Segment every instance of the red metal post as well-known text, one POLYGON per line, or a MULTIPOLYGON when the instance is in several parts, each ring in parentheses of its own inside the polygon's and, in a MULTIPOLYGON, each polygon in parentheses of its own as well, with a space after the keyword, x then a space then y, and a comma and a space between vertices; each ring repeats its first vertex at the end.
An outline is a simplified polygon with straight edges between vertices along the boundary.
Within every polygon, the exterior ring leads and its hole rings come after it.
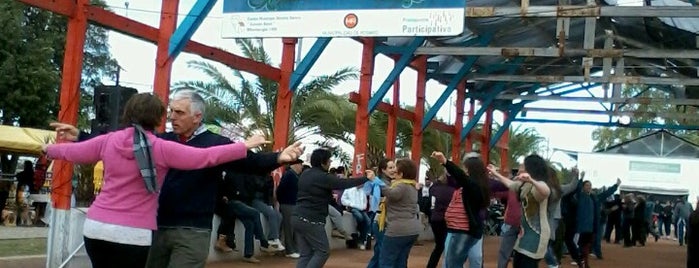
POLYGON ((361 71, 359 91, 359 100, 357 104, 357 110, 355 122, 355 138, 353 164, 352 172, 353 176, 360 176, 366 169, 366 155, 368 140, 369 117, 368 106, 368 102, 371 96, 371 90, 375 64, 375 59, 374 50, 375 42, 373 38, 362 38, 363 45, 361 71))
POLYGON ((483 138, 481 141, 481 154, 482 158, 485 163, 489 163, 490 159, 490 144, 489 144, 492 134, 493 112, 492 107, 488 107, 486 113, 485 121, 482 130, 483 134, 483 138))
MULTIPOLYGON (((499 148, 501 170, 505 171, 509 171, 510 170, 509 163, 509 146, 505 147, 507 148, 499 148)), ((509 126, 502 135, 501 139, 505 144, 509 144, 510 136, 510 131, 509 126)), ((503 112, 503 122, 507 121, 508 119, 508 114, 507 112, 503 112)))
MULTIPOLYGON (((283 42, 281 66, 281 77, 279 81, 279 86, 277 94, 274 117, 274 139, 273 150, 278 151, 283 150, 288 144, 288 140, 290 124, 291 112, 292 93, 290 89, 290 79, 293 73, 295 65, 295 58, 297 39, 295 38, 283 38, 283 42)), ((281 178, 284 166, 273 172, 273 178, 277 184, 281 178)))
MULTIPOLYGON (((81 79, 83 56, 83 50, 85 41, 87 25, 86 6, 90 4, 88 0, 78 0, 73 13, 69 18, 68 23, 62 73, 62 79, 59 98, 60 106, 58 117, 59 122, 67 123, 73 125, 77 124, 79 104, 80 104, 80 91, 79 87, 81 79)), ((53 207, 57 209, 69 210, 71 203, 73 163, 64 161, 55 161, 53 171, 51 196, 53 207)))
POLYGON ((463 130, 463 123, 465 100, 465 93, 466 80, 462 80, 458 85, 456 89, 457 94, 456 105, 456 115, 454 125, 454 130, 452 134, 452 142, 451 155, 452 161, 456 163, 460 163, 461 149, 462 144, 461 141, 461 133, 463 130))
POLYGON ((385 150, 387 158, 391 159, 395 159, 395 150, 396 146, 398 114, 400 107, 400 76, 394 81, 393 88, 393 99, 392 108, 388 115, 388 121, 386 142, 386 146, 385 150))
MULTIPOLYGON (((474 98, 469 98, 469 104, 468 119, 469 123, 474 118, 475 110, 475 102, 474 98)), ((468 133, 466 140, 465 148, 467 153, 473 151, 473 138, 472 131, 468 133)))
POLYGON ((413 126, 411 148, 411 158, 418 166, 418 175, 419 173, 422 148, 423 133, 420 123, 425 113, 425 96, 427 77, 427 57, 423 55, 416 58, 415 61, 418 65, 416 70, 417 72, 416 97, 415 112, 415 119, 413 126))
MULTIPOLYGON (((171 77, 171 71, 173 59, 170 59, 168 52, 170 38, 176 27, 178 10, 179 0, 162 0, 160 24, 158 34, 156 61, 154 84, 153 92, 167 105, 169 100, 170 85, 171 77)), ((159 131, 164 131, 165 127, 165 118, 163 118, 163 124, 160 125, 159 131)))

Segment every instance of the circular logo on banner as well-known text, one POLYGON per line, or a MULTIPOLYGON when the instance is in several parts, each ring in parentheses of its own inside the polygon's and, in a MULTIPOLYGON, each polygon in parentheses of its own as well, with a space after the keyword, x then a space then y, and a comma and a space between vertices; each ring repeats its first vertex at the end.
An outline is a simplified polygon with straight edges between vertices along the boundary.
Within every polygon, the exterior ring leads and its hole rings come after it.
POLYGON ((351 29, 357 26, 358 22, 358 18, 356 14, 352 13, 348 13, 344 18, 344 24, 347 28, 351 29))

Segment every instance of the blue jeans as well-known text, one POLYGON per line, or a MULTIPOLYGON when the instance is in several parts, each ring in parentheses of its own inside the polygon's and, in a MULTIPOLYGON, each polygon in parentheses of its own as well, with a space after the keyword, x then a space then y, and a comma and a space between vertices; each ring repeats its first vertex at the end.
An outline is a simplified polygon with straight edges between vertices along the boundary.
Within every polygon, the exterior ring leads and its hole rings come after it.
POLYGON ((606 228, 606 222, 604 223, 599 223, 597 231, 594 235, 594 240, 592 249, 593 253, 598 257, 596 258, 602 258, 602 251, 601 244, 603 233, 601 230, 605 230, 606 228))
POLYGON ((276 210, 271 206, 258 199, 256 199, 252 201, 252 204, 250 205, 264 215, 267 220, 268 230, 268 234, 266 238, 268 240, 274 240, 280 238, 279 233, 281 229, 281 225, 282 217, 280 212, 276 210))
POLYGON ((227 208, 229 215, 234 215, 241 221, 245 228, 244 239, 244 257, 250 257, 254 255, 254 240, 255 236, 259 240, 262 247, 267 247, 269 245, 264 235, 260 217, 260 212, 240 201, 236 200, 228 201, 227 208))
POLYGON ((519 232, 519 228, 514 228, 508 224, 503 224, 502 227, 500 243, 497 266, 499 268, 507 268, 509 260, 512 255, 513 249, 516 242, 517 236, 519 232))
MULTIPOLYGON (((477 239, 465 233, 448 233, 445 245, 444 268, 462 268, 469 256, 471 249, 478 245, 480 239, 477 239)), ((482 267, 482 258, 481 263, 475 262, 470 262, 470 267, 482 267)))
POLYGON ((546 253, 544 257, 545 261, 548 266, 555 266, 559 265, 559 264, 554 251, 553 249, 553 245, 554 241, 553 240, 549 240, 549 241, 546 253))
POLYGON ((368 234, 371 228, 371 220, 365 211, 360 210, 355 208, 351 208, 350 211, 353 216, 355 220, 357 225, 357 229, 359 233, 359 241, 358 241, 360 245, 364 245, 367 240, 368 234))
POLYGON ((379 268, 407 268, 408 258, 411 250, 419 235, 410 235, 408 236, 385 236, 382 246, 381 253, 379 260, 379 268))
POLYGON ((379 266, 379 261, 381 254, 381 247, 383 246, 384 232, 385 231, 379 231, 378 224, 375 220, 371 225, 372 231, 372 235, 375 239, 375 243, 373 249, 374 253, 367 266, 367 268, 378 268, 379 266))
POLYGON ((676 224, 677 236, 678 242, 679 240, 679 245, 684 245, 685 231, 686 223, 684 219, 679 219, 676 224))

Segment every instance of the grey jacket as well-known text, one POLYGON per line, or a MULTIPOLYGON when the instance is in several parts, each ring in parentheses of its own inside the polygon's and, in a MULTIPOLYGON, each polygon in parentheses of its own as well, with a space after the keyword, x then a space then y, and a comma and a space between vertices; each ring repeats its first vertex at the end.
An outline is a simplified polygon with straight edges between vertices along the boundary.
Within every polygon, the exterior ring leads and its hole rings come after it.
POLYGON ((408 184, 399 184, 392 188, 388 187, 382 187, 382 193, 386 198, 385 202, 386 210, 386 220, 385 235, 392 237, 415 235, 419 235, 422 231, 423 227, 419 219, 418 198, 417 188, 408 184))
POLYGON ((673 213, 673 222, 676 223, 681 219, 683 219, 686 223, 688 220, 690 215, 693 210, 691 204, 688 203, 683 201, 682 203, 677 203, 675 206, 673 213))

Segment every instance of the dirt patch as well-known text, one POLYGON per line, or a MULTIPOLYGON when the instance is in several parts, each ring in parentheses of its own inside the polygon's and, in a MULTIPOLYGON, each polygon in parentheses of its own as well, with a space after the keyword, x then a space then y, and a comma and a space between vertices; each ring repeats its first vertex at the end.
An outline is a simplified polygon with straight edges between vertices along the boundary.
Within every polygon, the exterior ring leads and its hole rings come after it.
MULTIPOLYGON (((640 247, 624 248, 620 245, 602 243, 605 259, 598 260, 591 256, 591 266, 595 268, 609 268, 626 267, 643 268, 686 267, 686 247, 680 247, 676 241, 662 240, 656 242, 649 241, 646 247, 640 247)), ((334 250, 331 254, 330 258, 324 267, 335 268, 363 268, 371 257, 373 252, 354 250, 334 250)), ((235 267, 243 268, 248 267, 295 267, 295 260, 276 256, 262 256, 260 264, 250 264, 239 261, 232 261, 212 263, 206 266, 211 268, 226 267, 231 267, 231 263, 235 262, 235 267)), ((413 247, 409 261, 409 267, 425 267, 433 246, 433 243, 426 243, 422 246, 413 247)), ((497 237, 487 237, 484 243, 484 267, 496 267, 497 252, 499 247, 499 241, 497 237)), ((572 267, 570 258, 564 257, 562 267, 572 267)), ((539 267, 547 267, 542 260, 539 267)))

